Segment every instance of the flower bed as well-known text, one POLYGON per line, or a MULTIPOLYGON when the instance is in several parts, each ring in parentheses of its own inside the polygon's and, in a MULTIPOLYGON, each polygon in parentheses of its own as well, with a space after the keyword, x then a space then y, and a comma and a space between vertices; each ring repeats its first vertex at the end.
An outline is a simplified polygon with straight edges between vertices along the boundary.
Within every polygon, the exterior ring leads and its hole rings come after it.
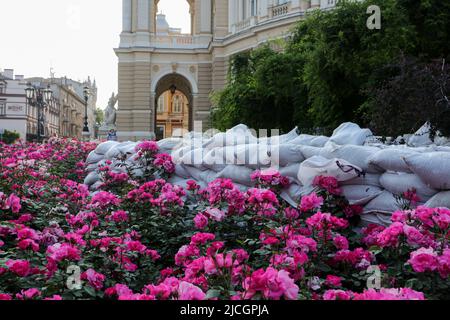
POLYGON ((292 208, 280 198, 279 191, 288 182, 277 172, 255 172, 252 177, 258 186, 242 193, 230 180, 217 179, 202 190, 194 181, 189 181, 187 189, 165 182, 174 169, 169 155, 158 155, 157 144, 148 141, 138 145, 136 162, 144 173, 136 177, 132 174, 136 168, 125 167, 125 173, 116 173, 106 166, 97 168, 104 182, 99 191, 91 195, 83 183, 85 165, 82 161, 96 145, 70 140, 55 140, 45 145, 0 145, 0 295, 0 299, 118 299, 122 300, 283 299, 367 300, 378 299, 449 299, 450 250, 448 245, 450 210, 419 207, 396 212, 389 228, 371 225, 358 233, 356 228, 361 207, 348 205, 333 177, 316 177, 316 192, 303 198, 298 208, 292 208))

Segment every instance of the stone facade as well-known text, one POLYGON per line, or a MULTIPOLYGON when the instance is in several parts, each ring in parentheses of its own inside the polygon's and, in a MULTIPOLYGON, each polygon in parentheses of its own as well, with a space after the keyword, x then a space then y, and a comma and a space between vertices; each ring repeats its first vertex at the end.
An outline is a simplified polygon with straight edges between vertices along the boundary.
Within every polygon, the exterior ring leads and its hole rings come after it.
POLYGON ((119 140, 135 140, 152 137, 156 127, 156 102, 163 92, 174 86, 186 96, 189 102, 189 130, 201 128, 204 130, 210 127, 209 117, 212 104, 210 98, 212 92, 222 89, 226 83, 230 57, 237 53, 252 49, 274 39, 286 37, 295 23, 302 19, 307 11, 319 8, 327 9, 336 5, 334 0, 188 0, 191 17, 191 34, 183 34, 177 29, 170 28, 162 15, 157 15, 159 0, 123 0, 123 27, 120 44, 115 50, 118 57, 119 105, 117 123, 119 140))

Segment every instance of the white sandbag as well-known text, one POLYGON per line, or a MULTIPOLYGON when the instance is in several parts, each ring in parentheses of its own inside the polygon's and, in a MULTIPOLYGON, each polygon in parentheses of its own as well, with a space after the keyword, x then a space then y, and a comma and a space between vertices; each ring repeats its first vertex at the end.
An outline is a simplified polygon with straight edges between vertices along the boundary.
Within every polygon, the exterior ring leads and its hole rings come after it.
POLYGON ((97 191, 103 184, 104 183, 100 180, 96 182, 92 185, 91 185, 89 189, 92 191, 97 191))
POLYGON ((185 168, 182 164, 176 164, 175 167, 175 175, 180 177, 186 179, 190 178, 190 174, 185 168))
POLYGON ((435 208, 449 208, 450 210, 450 191, 444 191, 437 194, 427 201, 425 204, 426 207, 435 208))
POLYGON ((326 143, 330 140, 330 138, 325 136, 320 136, 316 137, 310 141, 309 145, 315 147, 324 147, 326 143))
POLYGON ((429 123, 425 123, 424 125, 407 140, 407 145, 415 147, 431 145, 434 143, 433 142, 430 138, 431 126, 429 123))
POLYGON ((371 186, 382 187, 380 181, 381 174, 374 174, 366 173, 366 174, 347 181, 340 182, 340 185, 367 185, 371 186))
POLYGON ((232 146, 246 144, 253 144, 258 142, 258 140, 252 133, 246 125, 240 124, 228 130, 225 137, 226 139, 226 146, 232 146))
POLYGON ((322 148, 309 146, 300 146, 300 149, 302 153, 306 160, 307 159, 316 156, 320 156, 321 152, 322 152, 322 148))
POLYGON ((108 152, 110 148, 119 144, 119 142, 115 141, 106 141, 108 142, 104 142, 100 144, 99 144, 95 150, 96 153, 99 154, 104 155, 108 152))
POLYGON ((254 171, 244 166, 228 165, 224 170, 218 173, 216 177, 219 178, 231 179, 234 182, 244 185, 249 186, 253 186, 253 183, 251 179, 251 175, 254 171))
POLYGON ((362 146, 365 142, 367 138, 373 136, 373 133, 368 129, 362 129, 356 124, 347 122, 349 123, 344 123, 334 130, 333 135, 329 140, 339 145, 355 145, 362 146))
POLYGON ((86 164, 91 165, 91 164, 95 164, 104 159, 106 157, 102 154, 99 154, 95 152, 97 151, 93 151, 91 152, 90 152, 86 160, 86 164))
POLYGON ((371 214, 365 214, 361 215, 361 221, 359 225, 361 227, 366 227, 370 225, 371 224, 375 224, 388 227, 391 223, 391 216, 390 214, 386 214, 378 213, 379 214, 373 213, 369 213, 371 214))
POLYGON ((98 173, 94 171, 87 175, 84 181, 84 184, 88 186, 90 186, 97 182, 97 181, 101 180, 101 179, 98 173))
POLYGON ((444 152, 450 152, 450 146, 437 146, 435 149, 435 151, 444 152))
POLYGON ((327 159, 323 157, 319 156, 315 156, 304 161, 300 166, 299 174, 298 176, 299 180, 304 186, 308 186, 312 185, 314 178, 318 176, 330 176, 334 177, 339 181, 345 181, 350 180, 358 176, 358 171, 361 171, 361 168, 354 166, 350 163, 344 160, 340 159, 327 159))
POLYGON ((262 137, 258 139, 258 143, 268 145, 273 145, 289 143, 293 143, 299 136, 298 131, 298 127, 297 127, 293 129, 293 130, 286 134, 277 136, 267 137, 262 137))
POLYGON ((195 150, 190 146, 184 146, 184 147, 174 150, 171 154, 173 162, 177 164, 177 163, 181 163, 181 160, 183 157, 185 155, 193 150, 195 150))
POLYGON ((200 173, 200 181, 202 181, 208 184, 212 182, 218 178, 217 175, 219 174, 211 170, 207 170, 200 173))
POLYGON ((342 194, 349 202, 352 205, 365 205, 372 200, 381 194, 384 191, 380 188, 375 186, 352 185, 348 185, 344 186, 341 186, 342 194))
POLYGON ((301 184, 298 178, 300 167, 300 163, 296 163, 283 167, 280 168, 279 171, 281 175, 287 177, 292 181, 298 184, 301 184))
MULTIPOLYGON (((190 181, 193 179, 184 179, 180 177, 174 176, 173 176, 167 180, 167 182, 173 185, 179 186, 185 189, 186 190, 188 186, 188 181, 190 181)), ((196 181, 196 182, 202 189, 207 187, 207 185, 205 182, 201 181, 196 181)))
POLYGON ((219 172, 225 169, 227 165, 226 158, 227 158, 226 154, 227 150, 232 153, 231 158, 234 159, 234 151, 230 148, 226 148, 218 147, 211 150, 204 155, 203 162, 203 166, 207 168, 216 172, 219 172))
POLYGON ((297 207, 300 203, 302 197, 311 194, 314 190, 314 188, 310 186, 306 187, 304 187, 294 183, 289 186, 288 187, 283 189, 280 195, 280 197, 292 206, 297 207))
POLYGON ((301 147, 297 145, 293 144, 281 144, 279 145, 272 145, 270 148, 270 160, 272 165, 285 166, 292 163, 302 163, 305 159, 301 151, 301 147))
POLYGON ((211 138, 204 142, 203 147, 204 149, 209 150, 226 146, 226 133, 222 132, 218 133, 211 138))
POLYGON ((400 209, 398 203, 396 199, 392 193, 388 191, 384 191, 374 199, 367 204, 364 208, 364 213, 380 213, 391 214, 396 211, 400 209))
POLYGON ((85 170, 88 174, 89 173, 96 170, 98 167, 98 163, 94 163, 92 164, 88 164, 90 165, 86 166, 85 170))
POLYGON ((434 189, 445 190, 450 190, 450 153, 446 152, 434 152, 430 153, 422 153, 409 156, 404 159, 410 170, 419 176, 421 180, 434 189))
POLYGON ((289 142, 292 144, 294 144, 302 146, 311 146, 312 141, 317 138, 317 136, 305 134, 302 134, 293 140, 289 142))
POLYGON ((356 166, 368 173, 377 173, 384 172, 385 170, 373 164, 369 163, 370 157, 380 150, 375 147, 366 146, 348 145, 344 145, 340 146, 332 142, 328 142, 321 152, 320 155, 326 158, 330 159, 334 158, 343 159, 356 166))
POLYGON ((406 157, 417 153, 414 149, 404 147, 404 148, 397 147, 395 148, 387 148, 379 151, 373 154, 369 159, 369 163, 385 169, 386 171, 403 172, 411 173, 411 171, 403 159, 406 157))
POLYGON ((380 178, 380 182, 384 189, 396 195, 401 195, 411 189, 416 189, 417 194, 422 201, 426 201, 439 192, 437 190, 429 187, 415 174, 402 173, 394 172, 385 172, 380 178))
MULTIPOLYGON (((250 168, 256 169, 263 167, 270 166, 271 162, 270 153, 270 146, 261 144, 251 144, 247 145, 239 145, 233 148, 235 157, 235 159, 232 164, 240 165, 244 165, 250 168)), ((227 158, 227 163, 231 163, 228 161, 231 160, 227 158)))
POLYGON ((167 138, 157 142, 160 152, 165 153, 169 153, 172 151, 177 149, 182 146, 183 140, 184 139, 178 138, 167 138))
POLYGON ((203 170, 203 171, 208 169, 203 165, 205 152, 205 151, 207 151, 202 148, 198 148, 190 151, 183 155, 184 156, 180 159, 180 163, 191 166, 195 167, 198 169, 203 170))
POLYGON ((189 173, 190 179, 197 181, 201 181, 202 179, 202 175, 201 175, 203 171, 191 166, 185 165, 183 165, 184 169, 189 173))

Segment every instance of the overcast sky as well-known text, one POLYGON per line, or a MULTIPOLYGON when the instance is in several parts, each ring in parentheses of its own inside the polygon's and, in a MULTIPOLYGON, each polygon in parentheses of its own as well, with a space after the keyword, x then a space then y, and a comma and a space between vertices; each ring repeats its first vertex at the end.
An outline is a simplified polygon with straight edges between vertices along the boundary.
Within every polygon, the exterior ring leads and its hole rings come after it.
MULTIPOLYGON (((117 57, 112 49, 118 46, 122 23, 122 0, 0 0, 0 69, 15 69, 15 73, 31 77, 39 76, 50 77, 50 68, 53 68, 56 77, 66 76, 75 80, 85 80, 89 76, 96 79, 99 91, 98 106, 104 109, 112 92, 117 92, 117 57)), ((159 4, 159 11, 167 15, 167 19, 172 27, 181 27, 184 32, 189 32, 190 26, 187 0, 161 0, 159 4)))

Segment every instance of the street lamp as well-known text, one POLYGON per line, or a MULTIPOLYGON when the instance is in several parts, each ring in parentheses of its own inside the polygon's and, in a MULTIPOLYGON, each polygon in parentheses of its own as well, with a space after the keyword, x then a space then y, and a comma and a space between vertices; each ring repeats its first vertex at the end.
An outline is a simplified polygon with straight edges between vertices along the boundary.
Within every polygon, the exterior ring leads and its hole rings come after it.
POLYGON ((37 129, 38 142, 42 142, 45 135, 45 119, 44 110, 46 106, 49 106, 52 98, 52 91, 49 84, 46 88, 39 87, 28 83, 26 89, 25 89, 27 101, 29 105, 37 107, 38 113, 37 125, 37 129))
POLYGON ((88 103, 90 92, 89 87, 85 86, 83 90, 85 102, 85 113, 84 122, 83 135, 86 140, 87 140, 90 135, 88 124, 88 115, 87 113, 88 103))

